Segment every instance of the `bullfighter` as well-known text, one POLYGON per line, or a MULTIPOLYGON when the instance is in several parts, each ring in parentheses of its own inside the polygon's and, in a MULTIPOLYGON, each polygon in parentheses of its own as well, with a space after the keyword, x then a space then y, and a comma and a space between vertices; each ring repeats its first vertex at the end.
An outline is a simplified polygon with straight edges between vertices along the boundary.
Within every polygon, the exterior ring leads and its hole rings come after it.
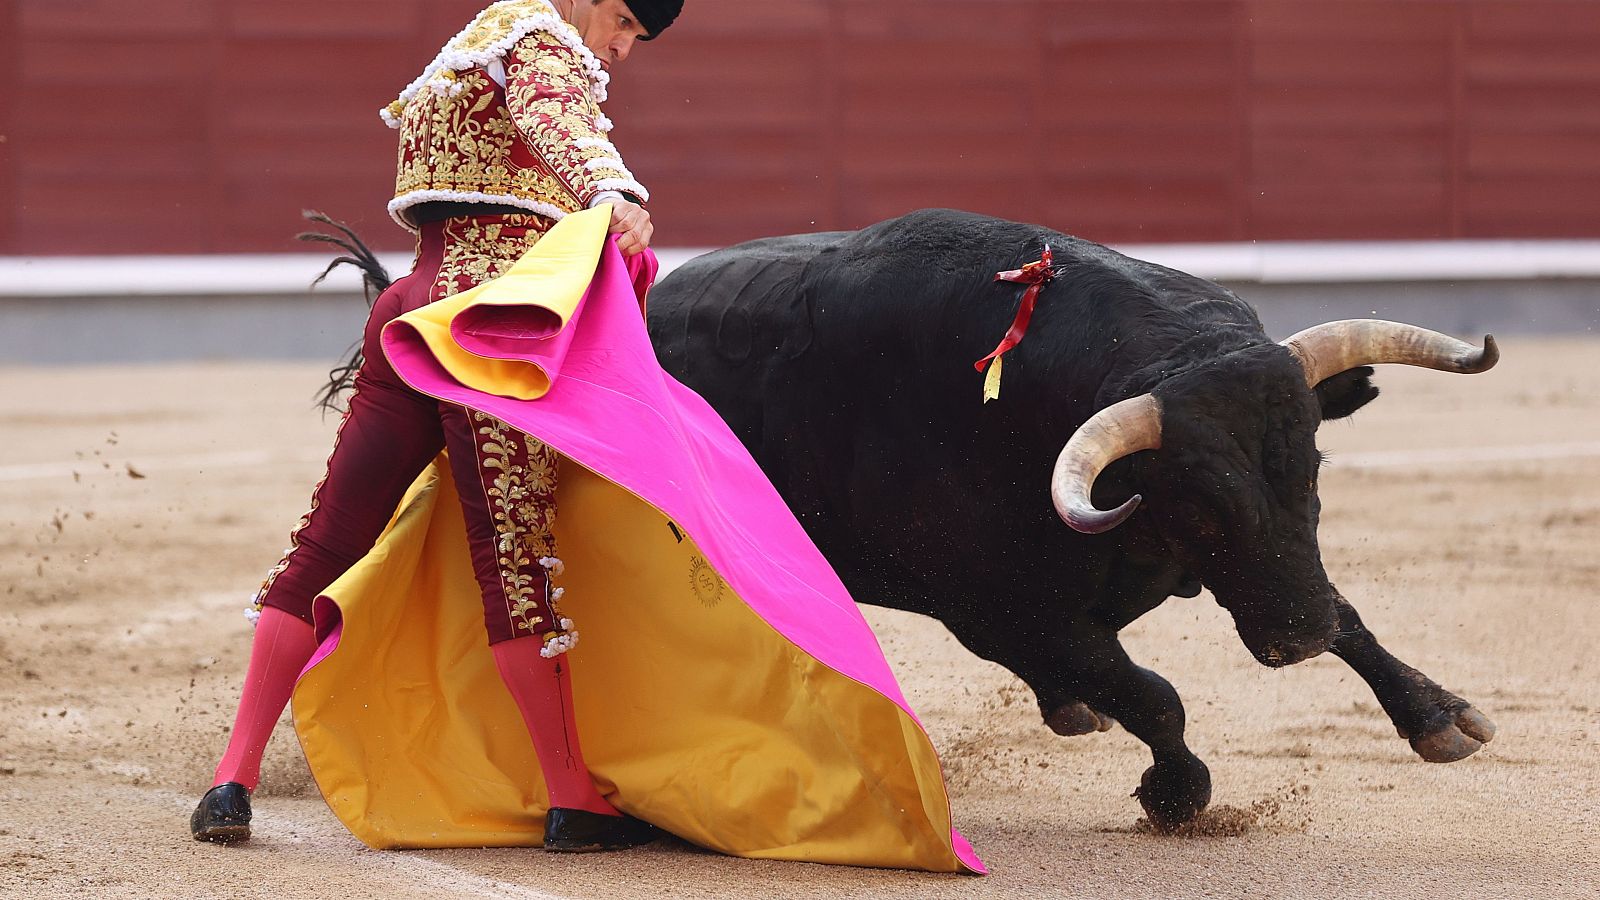
POLYGON ((418 238, 415 269, 379 295, 364 332, 360 368, 323 477, 284 554, 255 597, 256 634, 235 725, 212 785, 190 818, 193 838, 226 844, 247 839, 264 746, 292 695, 298 733, 325 799, 356 835, 374 847, 536 845, 555 851, 615 850, 654 840, 663 828, 702 845, 742 855, 975 872, 983 867, 953 828, 937 760, 855 606, 748 455, 707 405, 659 372, 638 313, 654 271, 648 193, 622 161, 601 108, 612 67, 675 21, 682 0, 503 0, 484 9, 380 115, 400 136, 397 189, 388 211, 418 238), (504 332, 461 324, 484 310, 512 315, 537 305, 536 318, 504 332), (585 649, 562 596, 569 589, 585 600, 585 649), (476 339, 529 348, 527 354, 462 353, 476 339), (508 712, 526 727, 514 741, 500 727, 508 712), (524 370, 538 374, 537 390, 516 381, 524 370), (470 589, 471 623, 456 614, 470 589), (558 557, 557 493, 565 529, 558 557))

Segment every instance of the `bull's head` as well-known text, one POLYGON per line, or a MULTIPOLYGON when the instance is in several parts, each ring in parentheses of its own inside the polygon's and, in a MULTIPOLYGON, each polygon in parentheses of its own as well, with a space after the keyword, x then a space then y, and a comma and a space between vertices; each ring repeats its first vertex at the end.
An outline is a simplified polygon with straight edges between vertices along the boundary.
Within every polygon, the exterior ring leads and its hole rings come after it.
POLYGON ((1275 346, 1252 348, 1167 379, 1153 391, 1106 407, 1077 430, 1059 456, 1051 484, 1057 513, 1077 532, 1100 533, 1120 525, 1142 502, 1139 493, 1109 511, 1097 508, 1090 499, 1096 476, 1114 461, 1142 450, 1162 450, 1139 470, 1139 484, 1161 498, 1151 509, 1154 524, 1181 563, 1194 572, 1232 614, 1243 643, 1261 663, 1274 666, 1288 665, 1322 653, 1334 637, 1337 595, 1323 569, 1316 537, 1318 515, 1316 427, 1322 420, 1347 415, 1377 393, 1365 379, 1371 364, 1399 363, 1461 373, 1480 373, 1497 363, 1498 351, 1491 335, 1480 348, 1425 329, 1377 320, 1347 320, 1312 327, 1275 346))

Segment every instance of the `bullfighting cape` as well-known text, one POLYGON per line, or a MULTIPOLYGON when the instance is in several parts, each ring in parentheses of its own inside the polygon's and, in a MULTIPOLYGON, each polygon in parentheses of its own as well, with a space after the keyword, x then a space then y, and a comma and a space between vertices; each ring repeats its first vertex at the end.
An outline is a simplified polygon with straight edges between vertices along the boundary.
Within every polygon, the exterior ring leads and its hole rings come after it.
MULTIPOLYGON (((607 235, 607 207, 567 216, 500 279, 400 317, 383 332, 384 352, 401 376, 419 391, 493 416, 553 447, 561 455, 556 522, 564 612, 576 621, 582 639, 569 654, 582 747, 599 789, 617 807, 700 846, 739 856, 943 871, 984 871, 970 845, 955 831, 938 758, 852 598, 747 452, 710 406, 659 368, 639 310, 655 267, 647 253, 626 262, 607 235)), ((296 729, 317 782, 331 809, 356 836, 373 848, 539 846, 547 795, 528 736, 487 645, 460 512, 447 467, 440 460, 418 479, 373 551, 317 600, 318 633, 327 636, 293 694, 296 729)))

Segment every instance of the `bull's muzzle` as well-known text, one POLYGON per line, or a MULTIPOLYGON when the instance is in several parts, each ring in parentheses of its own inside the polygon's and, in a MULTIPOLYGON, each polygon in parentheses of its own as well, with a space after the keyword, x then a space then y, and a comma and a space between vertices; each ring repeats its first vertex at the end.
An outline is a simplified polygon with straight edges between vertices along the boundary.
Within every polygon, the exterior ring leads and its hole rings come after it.
POLYGON ((1273 641, 1256 648, 1252 648, 1252 653, 1261 664, 1274 668, 1289 666, 1317 656, 1326 651, 1331 645, 1331 639, 1319 639, 1301 642, 1281 641, 1273 641))
POLYGON ((1264 666, 1278 668, 1296 664, 1317 656, 1330 649, 1338 635, 1338 620, 1332 604, 1307 601, 1301 604, 1287 621, 1281 618, 1269 618, 1259 609, 1231 607, 1236 630, 1242 642, 1257 661, 1264 666))

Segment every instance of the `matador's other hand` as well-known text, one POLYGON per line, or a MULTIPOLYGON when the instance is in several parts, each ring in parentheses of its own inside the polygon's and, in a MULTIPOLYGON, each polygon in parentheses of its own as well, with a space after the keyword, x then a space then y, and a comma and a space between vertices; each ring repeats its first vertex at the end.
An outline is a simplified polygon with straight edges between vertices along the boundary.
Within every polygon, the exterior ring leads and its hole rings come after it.
POLYGON ((625 200, 612 202, 611 222, 608 231, 612 234, 618 235, 618 246, 623 253, 630 256, 640 252, 649 246, 653 231, 653 226, 648 212, 643 207, 625 200))

